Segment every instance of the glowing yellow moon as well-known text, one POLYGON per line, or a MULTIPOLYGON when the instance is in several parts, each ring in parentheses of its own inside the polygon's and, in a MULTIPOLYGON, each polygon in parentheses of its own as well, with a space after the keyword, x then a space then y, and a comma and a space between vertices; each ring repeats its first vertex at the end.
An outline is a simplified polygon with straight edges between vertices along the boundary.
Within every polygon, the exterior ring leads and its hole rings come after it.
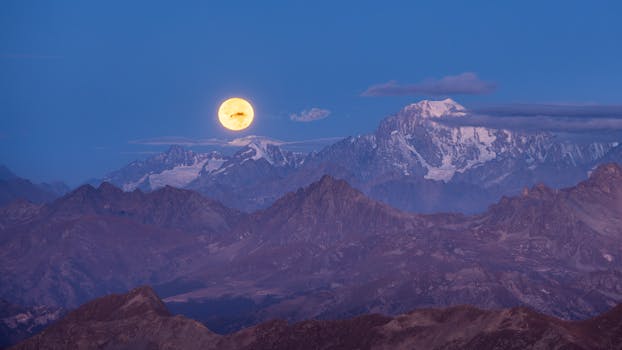
POLYGON ((249 102, 241 98, 234 97, 226 100, 220 105, 218 112, 218 117, 220 122, 225 128, 236 131, 242 130, 248 127, 252 122, 254 118, 254 110, 249 102))

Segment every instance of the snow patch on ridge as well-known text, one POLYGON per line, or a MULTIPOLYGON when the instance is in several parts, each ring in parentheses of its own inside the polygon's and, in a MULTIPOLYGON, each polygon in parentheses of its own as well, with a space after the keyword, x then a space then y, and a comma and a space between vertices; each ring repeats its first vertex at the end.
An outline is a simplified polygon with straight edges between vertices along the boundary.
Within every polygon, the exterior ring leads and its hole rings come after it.
POLYGON ((151 189, 154 190, 168 185, 181 188, 185 186, 197 178, 204 165, 210 161, 206 159, 187 166, 183 165, 177 166, 171 169, 162 171, 161 173, 149 175, 149 181, 151 189))
POLYGON ((496 158, 497 154, 494 150, 493 144, 497 138, 493 131, 482 127, 471 127, 449 128, 432 122, 432 127, 436 129, 438 135, 442 135, 447 132, 451 135, 450 138, 438 136, 431 139, 433 143, 442 156, 441 166, 434 166, 426 162, 422 164, 428 171, 424 178, 439 181, 450 181, 457 171, 461 173, 496 158))
POLYGON ((430 166, 428 163, 426 167, 428 171, 424 178, 429 179, 440 181, 449 181, 454 175, 456 171, 456 168, 451 162, 452 159, 450 155, 444 153, 441 166, 437 167, 430 166))
POLYGON ((140 178, 140 179, 136 181, 123 184, 122 189, 126 192, 132 191, 139 187, 149 176, 150 175, 149 173, 144 175, 140 178))
MULTIPOLYGON (((255 152, 254 156, 250 159, 254 160, 258 160, 262 158, 266 159, 270 164, 273 164, 271 157, 269 157, 266 151, 265 147, 261 147, 261 145, 258 145, 254 143, 252 143, 248 145, 248 146, 255 151, 255 152)), ((265 146, 267 147, 267 143, 265 146)))

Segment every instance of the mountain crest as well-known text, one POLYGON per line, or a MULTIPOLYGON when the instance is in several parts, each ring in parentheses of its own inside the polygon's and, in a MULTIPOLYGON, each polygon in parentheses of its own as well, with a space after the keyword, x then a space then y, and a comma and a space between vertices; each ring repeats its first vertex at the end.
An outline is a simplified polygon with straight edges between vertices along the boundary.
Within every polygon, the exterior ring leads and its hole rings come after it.
POLYGON ((176 164, 191 165, 197 161, 198 155, 194 152, 179 145, 171 145, 167 151, 159 154, 155 156, 155 158, 168 164, 176 164))
POLYGON ((67 315, 66 319, 72 321, 92 321, 108 322, 112 320, 120 320, 135 317, 143 317, 149 314, 154 314, 162 316, 168 316, 170 315, 164 304, 155 293, 151 287, 146 286, 142 286, 134 289, 125 294, 112 294, 92 301, 81 306, 67 315))
POLYGON ((409 313, 391 317, 378 314, 367 314, 341 320, 309 320, 290 324, 281 320, 268 321, 225 336, 216 334, 196 321, 180 316, 172 317, 150 288, 142 287, 123 295, 112 295, 98 299, 80 307, 41 333, 17 345, 15 349, 38 349, 43 345, 47 349, 87 348, 124 349, 199 349, 203 350, 300 349, 368 349, 372 348, 395 349, 563 349, 619 349, 621 324, 619 307, 594 318, 581 321, 568 321, 545 315, 523 307, 508 309, 485 310, 469 306, 457 306, 439 309, 417 309, 409 313), (127 306, 139 306, 128 311, 127 306))
POLYGON ((612 181, 610 180, 619 181, 622 179, 622 168, 619 164, 615 163, 606 163, 608 164, 603 164, 597 167, 590 175, 590 179, 598 181, 612 181))
POLYGON ((461 105, 449 98, 439 101, 429 100, 423 100, 419 102, 411 104, 403 108, 400 114, 407 114, 423 118, 459 117, 464 116, 466 111, 465 107, 461 105))
POLYGON ((116 196, 125 194, 121 189, 108 182, 103 182, 97 187, 95 187, 90 184, 85 184, 68 193, 64 196, 55 201, 54 203, 66 202, 71 201, 79 201, 99 199, 109 199, 116 198, 116 196))
POLYGON ((90 196, 94 194, 99 190, 90 184, 85 184, 68 193, 64 196, 59 199, 60 200, 68 198, 90 196))
POLYGON ((304 196, 312 198, 319 198, 343 201, 347 201, 359 197, 367 197, 357 190, 352 187, 344 180, 335 178, 329 175, 323 175, 320 180, 309 185, 307 188, 299 190, 299 193, 304 193, 304 196))
POLYGON ((525 197, 537 198, 541 199, 548 198, 554 195, 560 191, 549 187, 542 183, 537 183, 539 184, 534 185, 531 189, 526 187, 522 191, 522 196, 525 197))
POLYGON ((115 194, 122 193, 123 191, 109 182, 105 181, 101 183, 97 189, 97 191, 103 194, 115 194))
POLYGON ((283 150, 278 144, 261 140, 254 140, 246 145, 233 156, 238 162, 242 163, 249 160, 258 161, 263 159, 273 166, 282 167, 291 167, 295 168, 302 164, 304 158, 304 154, 287 151, 283 150))
POLYGON ((287 241, 312 242, 323 244, 339 241, 358 241, 361 237, 379 234, 390 234, 394 232, 404 232, 410 228, 414 217, 394 209, 384 204, 369 198, 359 191, 351 187, 346 181, 337 179, 326 174, 319 180, 305 188, 301 188, 294 192, 290 192, 264 211, 254 214, 254 219, 250 226, 242 229, 251 232, 260 222, 269 234, 266 239, 276 240, 280 244, 287 241))
POLYGON ((620 190, 622 187, 622 168, 619 164, 613 163, 607 163, 599 166, 591 172, 588 179, 577 186, 578 189, 589 188, 596 188, 600 191, 611 194, 618 193, 618 194, 622 193, 620 190))
POLYGON ((151 287, 147 286, 141 286, 130 291, 127 295, 123 295, 121 311, 128 314, 134 314, 146 309, 161 315, 168 315, 169 313, 164 304, 151 287))

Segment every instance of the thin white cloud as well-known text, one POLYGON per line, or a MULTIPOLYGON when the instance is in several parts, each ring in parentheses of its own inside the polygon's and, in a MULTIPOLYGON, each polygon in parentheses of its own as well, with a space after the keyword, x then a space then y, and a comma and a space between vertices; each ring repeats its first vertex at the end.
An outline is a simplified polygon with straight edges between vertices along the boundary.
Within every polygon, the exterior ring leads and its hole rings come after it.
POLYGON ((458 126, 479 126, 502 129, 535 130, 578 133, 595 132, 622 131, 622 105, 568 105, 517 104, 513 105, 490 106, 470 109, 464 118, 452 118, 438 119, 443 123, 458 126))
POLYGON ((291 141, 285 141, 262 136, 250 135, 244 137, 228 140, 212 138, 206 139, 193 139, 184 137, 170 136, 160 137, 145 139, 141 139, 129 141, 130 144, 149 145, 170 145, 193 146, 205 146, 228 147, 242 147, 252 143, 271 144, 279 146, 319 146, 331 144, 339 140, 343 139, 343 137, 336 137, 320 138, 291 141))
POLYGON ((285 144, 287 142, 263 136, 250 135, 243 137, 234 139, 225 142, 225 146, 238 147, 242 147, 247 145, 251 143, 262 144, 270 144, 279 146, 285 144))
POLYGON ((309 122, 324 119, 328 117, 331 113, 330 110, 314 107, 310 109, 304 110, 298 113, 294 113, 289 116, 291 120, 299 122, 309 122))
POLYGON ((160 145, 170 145, 193 146, 226 146, 227 141, 220 139, 213 138, 205 139, 193 139, 184 137, 174 136, 165 136, 159 137, 145 139, 141 139, 133 140, 129 141, 130 144, 153 145, 155 146, 160 145))

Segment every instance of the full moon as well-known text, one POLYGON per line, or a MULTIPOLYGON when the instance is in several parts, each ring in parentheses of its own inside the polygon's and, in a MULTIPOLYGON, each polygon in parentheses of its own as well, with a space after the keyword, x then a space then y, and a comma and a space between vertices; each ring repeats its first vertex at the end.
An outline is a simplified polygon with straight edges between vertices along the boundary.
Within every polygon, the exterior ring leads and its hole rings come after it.
POLYGON ((252 122, 254 118, 254 110, 249 102, 241 98, 234 97, 226 100, 220 105, 218 112, 218 117, 220 122, 225 128, 236 131, 246 129, 252 122))

